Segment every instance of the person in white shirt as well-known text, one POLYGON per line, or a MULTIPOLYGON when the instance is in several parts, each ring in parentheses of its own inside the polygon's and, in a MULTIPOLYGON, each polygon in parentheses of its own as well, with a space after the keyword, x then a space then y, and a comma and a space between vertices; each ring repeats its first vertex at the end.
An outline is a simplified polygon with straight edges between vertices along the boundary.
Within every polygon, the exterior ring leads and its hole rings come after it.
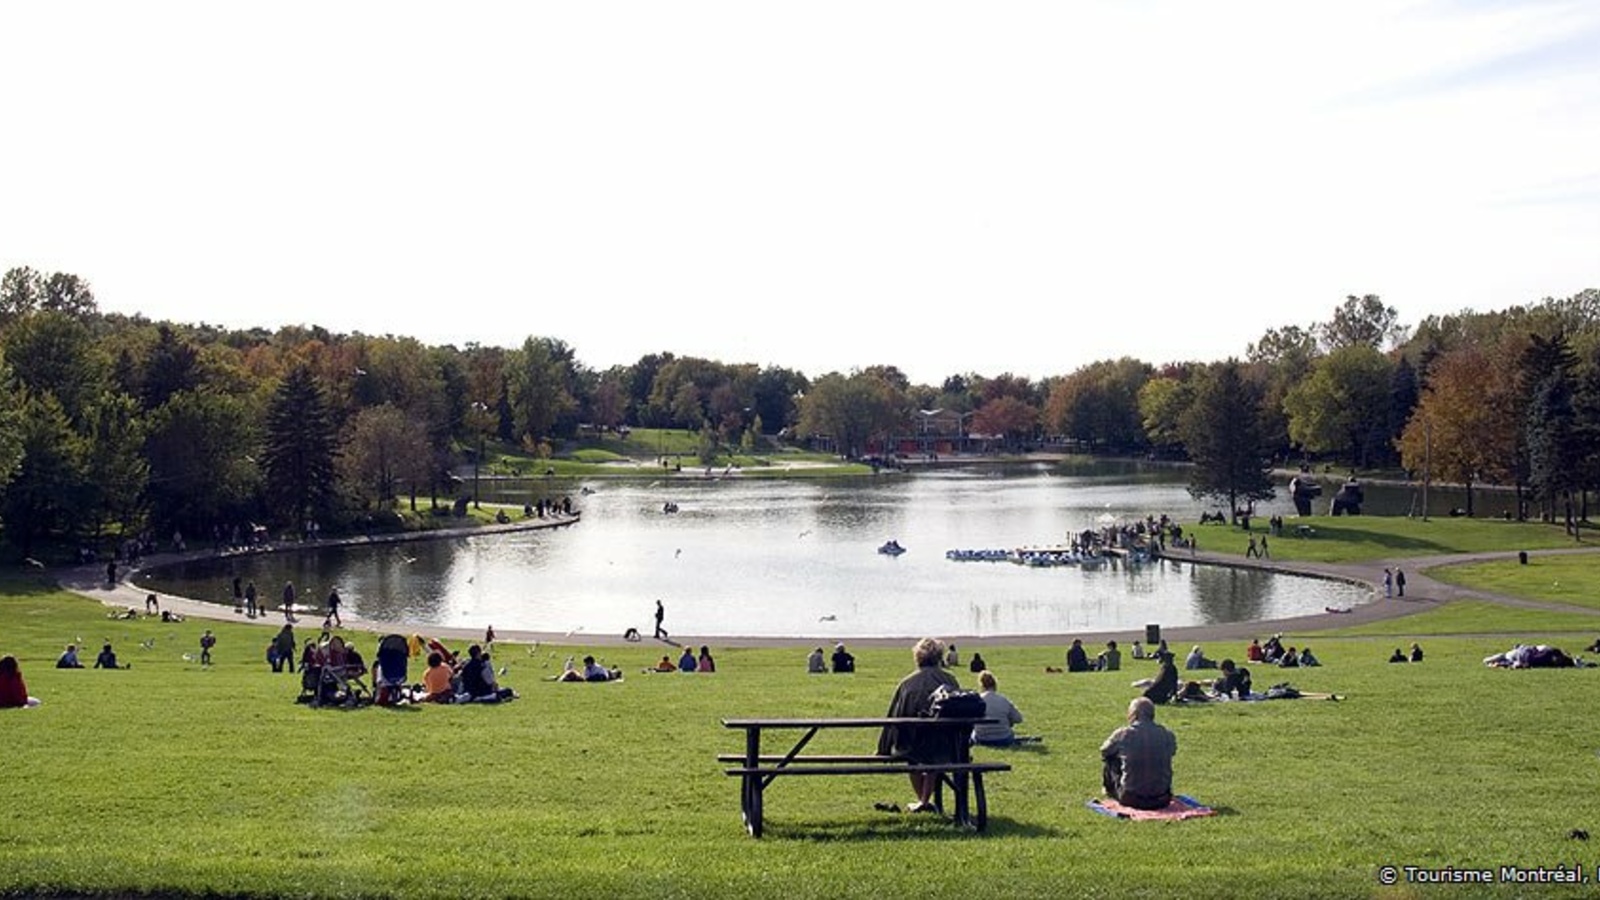
POLYGON ((997 720, 991 723, 982 723, 975 726, 973 732, 973 742, 985 746, 1009 746, 1019 741, 1012 727, 1023 722, 1023 716, 1011 701, 996 690, 996 679, 992 672, 985 670, 979 674, 980 694, 985 703, 985 718, 997 720))

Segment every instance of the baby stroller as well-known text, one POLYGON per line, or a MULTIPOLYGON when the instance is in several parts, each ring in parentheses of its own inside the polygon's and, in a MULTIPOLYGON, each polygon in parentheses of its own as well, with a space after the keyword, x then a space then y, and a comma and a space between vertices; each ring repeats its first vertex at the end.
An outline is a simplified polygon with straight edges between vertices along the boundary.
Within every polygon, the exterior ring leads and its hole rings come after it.
POLYGON ((390 634, 380 640, 376 656, 375 702, 380 705, 391 705, 410 700, 410 694, 406 684, 409 653, 408 643, 405 637, 397 634, 390 634))
POLYGON ((302 672, 302 697, 308 694, 311 706, 336 705, 353 706, 372 697, 364 682, 360 665, 352 665, 341 638, 336 636, 322 648, 315 665, 305 666, 302 672))

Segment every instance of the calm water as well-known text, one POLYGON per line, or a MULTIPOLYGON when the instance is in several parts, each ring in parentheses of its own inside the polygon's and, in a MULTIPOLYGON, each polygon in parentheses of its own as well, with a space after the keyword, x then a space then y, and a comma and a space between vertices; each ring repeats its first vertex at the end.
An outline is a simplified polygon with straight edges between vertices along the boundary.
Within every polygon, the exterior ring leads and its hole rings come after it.
MULTIPOLYGON (((1003 468, 979 467, 853 480, 699 480, 591 482, 597 492, 582 497, 568 484, 584 518, 575 526, 543 531, 354 549, 335 548, 196 563, 155 573, 140 580, 155 589, 226 603, 233 575, 252 580, 274 607, 285 580, 294 580, 303 602, 319 602, 335 584, 352 613, 418 624, 616 634, 631 626, 650 634, 655 599, 665 601, 667 629, 682 636, 862 636, 1051 634, 1240 621, 1317 612, 1370 600, 1366 591, 1337 583, 1167 562, 1139 567, 1034 569, 1006 563, 950 562, 945 550, 1057 544, 1105 517, 1196 516, 1200 510, 1183 489, 1181 472, 1126 464, 1085 468, 1042 464, 1003 468), (899 557, 880 556, 875 548, 892 537, 909 550, 899 557), (662 513, 666 501, 678 503, 678 514, 662 513)), ((516 503, 547 485, 503 485, 516 503)), ((1289 512, 1282 499, 1260 513, 1289 512)), ((1202 545, 1226 531, 1203 529, 1202 545)))

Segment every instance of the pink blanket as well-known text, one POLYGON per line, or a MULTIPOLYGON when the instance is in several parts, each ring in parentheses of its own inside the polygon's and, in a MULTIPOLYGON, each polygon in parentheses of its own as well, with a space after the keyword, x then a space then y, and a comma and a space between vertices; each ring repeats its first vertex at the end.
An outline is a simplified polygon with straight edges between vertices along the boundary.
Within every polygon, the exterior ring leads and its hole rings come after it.
POLYGON ((1086 805, 1094 812, 1113 818, 1140 820, 1176 820, 1215 815, 1215 810, 1202 804, 1190 797, 1180 795, 1175 797, 1166 808, 1158 810, 1144 810, 1126 806, 1114 799, 1108 798, 1087 801, 1086 805))

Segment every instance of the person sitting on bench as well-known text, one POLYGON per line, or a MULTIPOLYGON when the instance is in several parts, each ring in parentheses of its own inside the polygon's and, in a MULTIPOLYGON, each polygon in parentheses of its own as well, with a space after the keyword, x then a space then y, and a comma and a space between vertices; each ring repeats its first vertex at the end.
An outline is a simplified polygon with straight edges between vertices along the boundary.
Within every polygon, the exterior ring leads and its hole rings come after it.
POLYGON ((1172 732, 1155 722, 1155 706, 1148 698, 1138 697, 1129 702, 1128 725, 1116 729, 1102 745, 1103 785, 1107 795, 1130 807, 1149 810, 1165 808, 1172 801, 1172 760, 1177 751, 1177 742, 1172 732))
MULTIPOLYGON (((900 681, 891 700, 887 716, 893 718, 916 718, 931 716, 933 693, 942 686, 950 690, 960 690, 956 678, 943 667, 944 646, 938 639, 922 638, 914 647, 915 670, 900 681)), ((878 754, 925 765, 952 762, 955 747, 948 734, 936 728, 907 728, 890 725, 884 728, 880 736, 878 754)), ((912 772, 909 777, 917 799, 907 806, 907 812, 923 812, 936 810, 931 798, 939 779, 937 772, 912 772)))

